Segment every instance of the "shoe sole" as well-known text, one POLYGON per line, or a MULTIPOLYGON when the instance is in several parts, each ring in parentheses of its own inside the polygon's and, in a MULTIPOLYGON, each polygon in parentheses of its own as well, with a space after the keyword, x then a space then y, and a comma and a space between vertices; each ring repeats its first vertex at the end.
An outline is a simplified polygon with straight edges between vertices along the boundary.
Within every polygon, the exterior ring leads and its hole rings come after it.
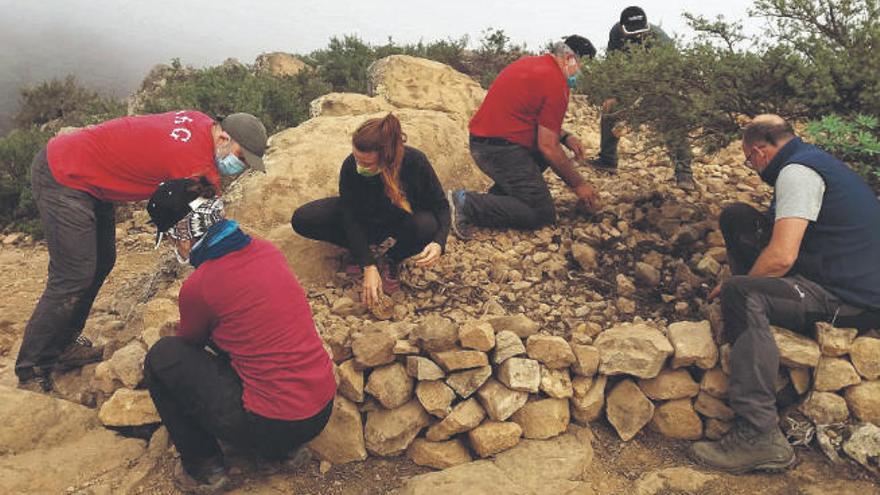
POLYGON ((470 236, 465 234, 460 231, 457 225, 458 210, 455 204, 453 197, 453 190, 449 190, 446 194, 448 202, 450 206, 451 220, 451 229, 456 237, 461 240, 469 240, 470 236))
POLYGON ((705 462, 691 451, 691 458, 700 465, 708 468, 723 471, 731 474, 740 475, 757 471, 768 473, 780 473, 784 472, 796 464, 797 460, 796 455, 793 453, 790 459, 783 461, 775 461, 759 463, 740 468, 727 468, 710 464, 705 462))
POLYGON ((82 367, 86 365, 103 361, 103 356, 97 357, 91 358, 74 360, 62 362, 55 363, 54 370, 59 372, 68 371, 73 369, 82 367))

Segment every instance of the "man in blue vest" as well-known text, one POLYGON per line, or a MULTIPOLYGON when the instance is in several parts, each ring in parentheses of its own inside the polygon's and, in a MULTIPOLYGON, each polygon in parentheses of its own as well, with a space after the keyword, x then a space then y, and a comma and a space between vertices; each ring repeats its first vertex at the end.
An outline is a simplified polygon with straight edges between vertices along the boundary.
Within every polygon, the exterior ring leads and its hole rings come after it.
POLYGON ((744 130, 742 147, 747 165, 757 171, 765 182, 774 187, 774 197, 768 216, 741 202, 725 208, 719 220, 734 276, 715 289, 710 298, 720 293, 725 333, 733 345, 730 357, 729 402, 738 417, 733 429, 718 442, 696 442, 692 453, 701 463, 730 472, 743 473, 755 470, 783 470, 795 462, 794 452, 779 429, 774 387, 779 367, 779 353, 769 326, 774 325, 809 334, 817 321, 826 321, 840 327, 864 329, 880 328, 880 202, 862 178, 833 156, 796 137, 790 124, 777 115, 759 115, 744 130))

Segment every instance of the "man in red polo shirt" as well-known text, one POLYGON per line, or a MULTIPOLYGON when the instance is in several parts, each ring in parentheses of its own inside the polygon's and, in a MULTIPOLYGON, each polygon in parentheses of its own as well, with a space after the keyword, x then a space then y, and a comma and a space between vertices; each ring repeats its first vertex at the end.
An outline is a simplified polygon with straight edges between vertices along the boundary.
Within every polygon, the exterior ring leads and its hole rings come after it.
POLYGON ((113 202, 147 200, 162 181, 199 175, 219 186, 219 175, 236 175, 249 167, 264 171, 262 158, 267 142, 266 130, 256 117, 245 113, 232 114, 219 122, 198 111, 179 111, 153 115, 123 117, 53 138, 32 162, 32 192, 39 210, 49 252, 49 273, 46 287, 27 325, 15 368, 21 388, 45 392, 52 390, 51 371, 69 369, 102 359, 103 347, 95 346, 81 334, 95 297, 115 262, 115 214, 113 202))
POLYGON ((494 81, 479 109, 470 122, 470 151, 478 167, 496 182, 487 193, 477 193, 460 189, 447 192, 453 215, 452 230, 459 238, 467 238, 469 226, 502 227, 533 229, 556 222, 555 205, 542 174, 548 166, 573 190, 585 207, 592 210, 598 207, 598 198, 595 190, 575 169, 576 163, 566 155, 563 145, 573 151, 576 159, 582 159, 584 151, 579 138, 561 129, 571 91, 581 67, 581 57, 594 57, 596 48, 585 38, 573 34, 554 46, 553 52, 542 56, 525 57, 507 66, 494 81))

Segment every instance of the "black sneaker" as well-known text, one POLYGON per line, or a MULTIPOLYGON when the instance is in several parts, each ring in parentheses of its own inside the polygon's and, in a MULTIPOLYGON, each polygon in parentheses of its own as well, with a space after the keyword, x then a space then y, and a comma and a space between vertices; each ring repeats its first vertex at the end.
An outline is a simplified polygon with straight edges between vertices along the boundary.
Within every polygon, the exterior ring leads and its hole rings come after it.
POLYGON ((679 188, 686 191, 696 191, 696 184, 691 173, 687 172, 675 172, 675 178, 676 182, 679 188))
POLYGON ((584 164, 592 167, 597 170, 608 173, 612 174, 616 174, 618 169, 617 163, 612 163, 597 157, 598 158, 593 158, 584 160, 584 164))
POLYGON ((454 234, 461 240, 467 240, 471 238, 471 225, 463 209, 466 199, 465 189, 452 189, 447 192, 447 199, 450 205, 451 217, 451 227, 454 234))
POLYGON ((212 457, 207 459, 185 464, 181 463, 179 471, 175 473, 175 483, 180 490, 186 493, 190 493, 200 495, 209 495, 222 492, 230 483, 222 458, 218 457, 212 457))
POLYGON ((37 393, 49 394, 53 391, 54 387, 50 371, 38 367, 34 367, 28 372, 24 372, 19 378, 17 389, 26 390, 37 393))
POLYGON ((103 361, 104 346, 94 346, 90 340, 84 336, 79 335, 64 351, 58 358, 56 362, 56 370, 65 371, 83 366, 91 363, 103 361))
POLYGON ((745 420, 738 420, 731 431, 719 440, 714 442, 704 441, 694 443, 691 450, 692 454, 697 461, 707 466, 736 474, 741 474, 753 471, 761 471, 780 472, 794 465, 796 459, 794 451, 778 427, 768 432, 760 432, 745 420))

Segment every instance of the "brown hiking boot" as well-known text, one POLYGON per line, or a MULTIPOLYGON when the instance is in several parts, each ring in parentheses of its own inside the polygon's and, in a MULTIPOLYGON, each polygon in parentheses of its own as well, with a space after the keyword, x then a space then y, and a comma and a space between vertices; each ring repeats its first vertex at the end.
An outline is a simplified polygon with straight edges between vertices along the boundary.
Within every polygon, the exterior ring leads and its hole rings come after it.
POLYGON ((37 393, 49 394, 53 391, 54 387, 50 372, 49 370, 45 370, 34 366, 29 372, 25 372, 23 377, 20 376, 17 388, 22 390, 26 390, 37 393))
POLYGON ((741 474, 753 471, 761 471, 780 472, 795 464, 795 453, 778 427, 768 432, 760 432, 745 420, 741 420, 736 423, 731 431, 718 441, 712 442, 705 441, 693 443, 691 452, 697 461, 707 466, 736 474, 741 474))
POLYGON ((696 184, 691 173, 683 172, 675 172, 675 178, 676 182, 679 188, 685 191, 696 191, 696 184))
POLYGON ((191 467, 185 467, 182 462, 175 467, 173 473, 173 481, 176 487, 184 493, 202 495, 209 495, 224 492, 231 482, 227 474, 222 459, 217 456, 194 463, 191 467))
POLYGON ((80 334, 64 351, 58 358, 56 362, 56 370, 64 371, 84 366, 84 365, 102 361, 104 348, 103 346, 94 346, 90 340, 80 334))

